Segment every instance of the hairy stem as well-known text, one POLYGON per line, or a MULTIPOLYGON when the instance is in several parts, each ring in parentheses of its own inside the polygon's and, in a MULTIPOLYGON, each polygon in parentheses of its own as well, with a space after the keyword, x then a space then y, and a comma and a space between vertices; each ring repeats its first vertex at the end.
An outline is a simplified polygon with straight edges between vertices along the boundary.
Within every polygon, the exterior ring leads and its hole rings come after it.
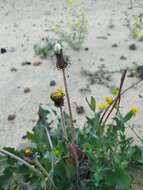
POLYGON ((69 113, 70 119, 70 123, 72 130, 72 141, 74 144, 75 133, 73 121, 73 119, 71 107, 70 99, 68 89, 67 81, 65 72, 65 68, 62 69, 64 83, 66 94, 68 106, 69 113))
POLYGON ((62 126, 63 136, 66 140, 68 139, 67 134, 67 133, 64 121, 64 114, 62 108, 63 107, 60 107, 61 121, 62 126))

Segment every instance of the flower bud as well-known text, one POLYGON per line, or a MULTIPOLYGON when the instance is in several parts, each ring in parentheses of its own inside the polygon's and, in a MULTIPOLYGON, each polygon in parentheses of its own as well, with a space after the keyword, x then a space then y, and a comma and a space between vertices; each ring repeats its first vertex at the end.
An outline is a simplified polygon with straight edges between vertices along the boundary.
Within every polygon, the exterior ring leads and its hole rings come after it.
POLYGON ((136 117, 136 115, 139 111, 137 107, 136 106, 132 106, 130 111, 134 117, 135 115, 136 117))
POLYGON ((61 88, 51 94, 51 98, 54 103, 56 107, 60 107, 64 105, 64 98, 65 94, 63 93, 61 88))
POLYGON ((27 148, 24 149, 24 156, 29 158, 33 158, 34 154, 32 150, 32 149, 27 147, 27 148))

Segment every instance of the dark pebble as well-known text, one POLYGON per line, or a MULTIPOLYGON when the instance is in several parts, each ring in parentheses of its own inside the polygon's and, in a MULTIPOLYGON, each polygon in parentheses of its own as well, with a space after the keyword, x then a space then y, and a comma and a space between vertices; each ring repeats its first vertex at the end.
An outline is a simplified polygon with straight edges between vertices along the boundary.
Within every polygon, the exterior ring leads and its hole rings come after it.
POLYGON ((132 43, 134 44, 130 44, 129 47, 130 50, 136 50, 137 49, 136 44, 132 43))
POLYGON ((8 121, 11 121, 15 119, 16 117, 16 115, 14 114, 10 114, 8 117, 8 121))
POLYGON ((105 60, 102 58, 98 59, 102 62, 105 60))
POLYGON ((7 52, 8 51, 4 48, 1 48, 0 51, 1 54, 3 54, 7 52))
POLYGON ((24 90, 24 93, 29 93, 31 91, 30 88, 26 87, 24 90))
POLYGON ((113 44, 112 47, 118 47, 118 44, 113 44))
POLYGON ((56 85, 56 81, 52 80, 50 82, 50 86, 55 86, 56 85))
POLYGON ((31 65, 31 62, 27 61, 24 62, 20 65, 24 66, 27 65, 31 65))
POLYGON ((105 36, 98 36, 97 39, 101 39, 105 40, 109 39, 105 36))
POLYGON ((120 58, 122 60, 127 60, 127 57, 122 55, 120 58))
POLYGON ((86 51, 89 51, 89 48, 87 47, 83 49, 86 51))
POLYGON ((11 68, 10 71, 13 72, 17 72, 17 69, 15 68, 11 68))

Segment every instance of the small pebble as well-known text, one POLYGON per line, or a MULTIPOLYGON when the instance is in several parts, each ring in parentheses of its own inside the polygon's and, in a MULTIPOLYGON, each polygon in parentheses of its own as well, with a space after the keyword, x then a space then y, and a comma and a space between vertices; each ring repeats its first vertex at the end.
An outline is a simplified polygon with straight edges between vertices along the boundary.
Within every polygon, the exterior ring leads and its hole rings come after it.
POLYGON ((109 39, 105 36, 98 36, 97 39, 101 39, 105 40, 109 39))
POLYGON ((14 114, 10 114, 8 117, 8 121, 11 121, 15 119, 16 117, 16 115, 14 114))
POLYGON ((83 49, 86 51, 89 51, 89 48, 87 47, 83 49))
POLYGON ((109 33, 106 34, 109 36, 111 36, 111 34, 109 33))
POLYGON ((136 44, 132 43, 134 44, 130 44, 129 47, 130 50, 136 50, 137 49, 136 44))
POLYGON ((13 72, 17 72, 17 69, 15 68, 11 68, 10 71, 13 72))
POLYGON ((31 65, 31 62, 27 61, 24 62, 20 65, 24 66, 27 65, 31 65))
POLYGON ((118 47, 118 44, 113 44, 112 47, 118 47))
POLYGON ((24 93, 29 93, 31 91, 30 88, 26 87, 24 90, 24 93))
POLYGON ((38 66, 42 64, 42 62, 40 61, 37 61, 33 62, 34 67, 35 66, 38 66))
POLYGON ((50 86, 55 86, 56 85, 56 81, 52 80, 50 82, 50 86))
POLYGON ((115 26, 112 24, 110 24, 109 27, 111 29, 113 29, 115 26))
POLYGON ((102 58, 98 59, 102 62, 105 60, 102 58))
POLYGON ((3 54, 7 52, 8 51, 4 48, 1 48, 0 51, 1 54, 3 54))
POLYGON ((126 60, 127 58, 127 57, 123 55, 119 58, 122 60, 126 60))

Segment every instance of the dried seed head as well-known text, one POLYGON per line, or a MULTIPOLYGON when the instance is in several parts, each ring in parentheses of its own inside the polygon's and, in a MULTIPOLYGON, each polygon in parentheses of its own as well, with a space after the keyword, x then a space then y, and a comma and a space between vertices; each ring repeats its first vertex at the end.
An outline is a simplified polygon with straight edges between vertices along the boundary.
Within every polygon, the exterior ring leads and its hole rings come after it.
POLYGON ((65 59, 63 55, 63 53, 62 46, 58 43, 56 43, 55 47, 54 50, 55 48, 55 53, 57 60, 56 67, 59 69, 63 69, 67 67, 68 63, 65 59))
POLYGON ((63 93, 61 88, 59 88, 59 89, 51 94, 51 98, 54 103, 56 107, 60 107, 64 105, 64 98, 65 94, 63 93))
POLYGON ((62 46, 58 43, 56 43, 54 49, 54 50, 56 54, 60 54, 62 49, 62 46))

